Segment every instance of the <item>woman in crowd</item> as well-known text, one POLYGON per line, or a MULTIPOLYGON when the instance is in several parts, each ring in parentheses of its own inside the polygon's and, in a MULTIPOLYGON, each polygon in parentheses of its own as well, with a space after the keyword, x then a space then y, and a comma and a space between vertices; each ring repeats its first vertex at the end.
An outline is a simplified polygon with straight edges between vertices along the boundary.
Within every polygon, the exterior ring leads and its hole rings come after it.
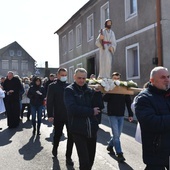
POLYGON ((35 135, 36 129, 36 112, 37 114, 37 135, 40 135, 40 129, 42 113, 43 103, 45 96, 45 90, 43 86, 42 87, 42 82, 41 78, 37 77, 36 76, 33 80, 31 87, 30 87, 27 95, 30 99, 30 103, 32 116, 33 134, 34 135, 35 135))
POLYGON ((30 87, 30 82, 28 77, 25 77, 23 80, 24 94, 22 96, 22 105, 21 118, 23 118, 24 111, 27 106, 27 120, 30 120, 31 109, 30 106, 30 99, 27 97, 28 91, 30 87))

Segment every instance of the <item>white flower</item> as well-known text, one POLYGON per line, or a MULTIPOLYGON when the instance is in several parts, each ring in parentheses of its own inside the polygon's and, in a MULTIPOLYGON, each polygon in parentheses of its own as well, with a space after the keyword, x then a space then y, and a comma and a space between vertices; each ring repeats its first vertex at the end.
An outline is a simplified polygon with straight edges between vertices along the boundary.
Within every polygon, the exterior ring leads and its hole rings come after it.
POLYGON ((109 91, 110 89, 109 84, 106 84, 106 86, 104 88, 105 91, 109 91))
POLYGON ((92 79, 90 79, 89 82, 89 84, 92 84, 96 82, 92 79))
POLYGON ((137 82, 136 84, 133 80, 130 80, 129 83, 134 84, 136 86, 137 86, 137 82))
POLYGON ((128 85, 127 82, 123 82, 124 86, 127 86, 128 85))
POLYGON ((120 81, 118 80, 114 80, 114 81, 117 87, 118 86, 120 85, 120 81))
POLYGON ((98 83, 100 84, 104 81, 101 79, 97 80, 98 83))
POLYGON ((101 83, 101 84, 104 88, 106 86, 106 82, 103 80, 101 83))
POLYGON ((94 84, 97 85, 98 83, 98 86, 102 86, 106 92, 113 90, 116 86, 120 86, 133 87, 137 87, 137 83, 133 82, 132 80, 127 82, 126 81, 114 80, 106 78, 102 78, 104 79, 90 79, 88 83, 90 84, 94 84))
POLYGON ((113 90, 116 86, 113 82, 110 86, 110 90, 113 90))
POLYGON ((113 80, 112 79, 108 79, 109 86, 109 90, 113 90, 116 85, 115 85, 113 80))

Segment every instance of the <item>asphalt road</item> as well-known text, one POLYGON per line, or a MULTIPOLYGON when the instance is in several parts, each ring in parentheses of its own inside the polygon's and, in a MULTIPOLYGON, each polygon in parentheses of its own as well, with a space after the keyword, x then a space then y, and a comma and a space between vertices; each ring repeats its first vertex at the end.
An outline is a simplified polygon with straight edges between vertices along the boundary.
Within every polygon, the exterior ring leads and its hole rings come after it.
MULTIPOLYGON (((25 116, 23 120, 18 128, 14 129, 8 129, 6 124, 7 124, 6 116, 2 114, 0 116, 0 125, 3 129, 0 132, 0 170, 24 170, 22 169, 31 170, 69 170, 73 169, 72 167, 66 166, 65 161, 66 136, 65 129, 58 149, 58 157, 54 158, 51 153, 52 145, 52 135, 53 129, 52 124, 47 121, 47 119, 42 120, 41 132, 41 136, 32 136, 32 132, 31 121, 27 121, 25 116)), ((122 146, 124 154, 126 161, 125 163, 118 163, 115 156, 110 156, 106 150, 107 142, 110 138, 110 132, 109 123, 106 115, 102 115, 102 123, 100 124, 100 128, 98 132, 97 150, 96 153, 95 162, 92 170, 143 170, 145 166, 142 161, 142 155, 141 144, 135 141, 134 136, 135 134, 136 124, 125 121, 124 126, 123 132, 121 136, 122 146)), ((76 150, 74 145, 72 159, 74 160, 74 169, 78 170, 79 165, 76 150)))

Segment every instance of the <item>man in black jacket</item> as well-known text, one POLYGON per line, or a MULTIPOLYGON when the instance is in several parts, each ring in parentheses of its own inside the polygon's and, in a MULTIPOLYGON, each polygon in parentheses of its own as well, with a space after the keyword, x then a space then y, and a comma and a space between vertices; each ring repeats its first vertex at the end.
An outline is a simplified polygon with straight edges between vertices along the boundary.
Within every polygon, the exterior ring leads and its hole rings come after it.
POLYGON ((100 114, 101 109, 103 109, 103 102, 97 100, 102 99, 101 94, 101 92, 96 92, 88 87, 86 83, 87 73, 87 71, 83 68, 79 68, 75 70, 74 79, 75 82, 70 85, 66 87, 65 92, 64 99, 67 110, 69 121, 69 125, 76 147, 79 159, 80 169, 81 170, 91 170, 94 160, 96 149, 96 143, 98 127, 98 120, 97 115, 100 114))
MULTIPOLYGON (((126 105, 128 110, 129 116, 129 121, 131 122, 133 119, 133 113, 131 109, 131 99, 129 95, 117 94, 105 94, 103 97, 103 99, 106 103, 107 101, 107 112, 109 119, 112 132, 112 136, 113 135, 110 140, 107 149, 110 153, 114 155, 115 153, 113 149, 114 146, 116 151, 118 161, 121 162, 125 161, 125 158, 124 158, 121 146, 120 137, 123 128, 124 118, 125 107, 126 105)), ((115 80, 120 80, 121 73, 115 72, 112 74, 112 79, 115 80)))
POLYGON ((165 170, 165 168, 169 170, 170 148, 170 91, 169 86, 170 80, 169 78, 170 76, 167 68, 163 67, 155 67, 150 74, 150 82, 149 86, 138 95, 135 100, 136 104, 135 105, 135 112, 141 128, 142 145, 143 153, 143 160, 146 165, 145 170, 165 170))
POLYGON ((51 84, 53 81, 54 83, 55 75, 51 73, 49 76, 49 78, 45 84, 44 83, 44 87, 47 95, 47 92, 49 84, 51 84))
POLYGON ((57 80, 49 85, 48 87, 47 94, 47 108, 48 120, 54 124, 54 129, 53 146, 52 153, 55 158, 57 155, 57 150, 61 136, 62 136, 63 126, 66 125, 67 131, 67 135, 68 139, 67 140, 66 159, 66 164, 74 166, 72 165, 74 164, 71 158, 72 153, 73 143, 72 137, 69 132, 68 127, 68 121, 67 112, 65 106, 63 96, 64 98, 64 90, 68 84, 67 82, 66 84, 67 78, 67 70, 64 68, 59 68, 57 74, 57 80))

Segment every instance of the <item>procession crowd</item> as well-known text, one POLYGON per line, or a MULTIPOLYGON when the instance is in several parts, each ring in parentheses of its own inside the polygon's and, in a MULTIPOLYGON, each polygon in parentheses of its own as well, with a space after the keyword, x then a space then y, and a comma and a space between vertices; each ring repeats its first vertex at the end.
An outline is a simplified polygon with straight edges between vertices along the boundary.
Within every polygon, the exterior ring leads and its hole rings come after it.
MULTIPOLYGON (((57 157, 59 144, 64 125, 66 126, 67 132, 66 161, 66 165, 74 166, 74 162, 72 159, 72 153, 73 145, 75 144, 79 160, 79 164, 80 170, 91 170, 95 159, 98 126, 101 122, 101 116, 105 101, 107 104, 107 113, 112 133, 110 139, 108 139, 108 145, 106 149, 109 153, 116 156, 119 163, 123 163, 126 160, 124 156, 120 138, 123 126, 125 108, 127 106, 129 122, 132 122, 134 113, 135 113, 139 123, 143 153, 143 160, 146 165, 146 170, 160 170, 169 169, 170 144, 170 102, 169 98, 170 94, 169 85, 169 72, 167 68, 163 67, 156 67, 151 71, 149 80, 146 87, 134 98, 133 104, 130 96, 126 94, 103 94, 96 86, 94 89, 89 87, 86 81, 87 77, 87 71, 83 68, 77 68, 74 73, 74 82, 70 84, 67 81, 67 68, 59 68, 56 74, 50 74, 48 78, 42 78, 35 76, 21 78, 10 71, 8 72, 6 77, 1 77, 0 96, 0 113, 6 114, 7 118, 7 125, 9 130, 18 127, 23 118, 23 114, 27 111, 27 121, 32 121, 33 135, 41 135, 41 123, 42 117, 48 117, 48 121, 53 123, 54 127, 53 136, 52 156, 57 157)), ((118 72, 113 72, 111 76, 112 80, 120 80, 122 75, 118 72)))

